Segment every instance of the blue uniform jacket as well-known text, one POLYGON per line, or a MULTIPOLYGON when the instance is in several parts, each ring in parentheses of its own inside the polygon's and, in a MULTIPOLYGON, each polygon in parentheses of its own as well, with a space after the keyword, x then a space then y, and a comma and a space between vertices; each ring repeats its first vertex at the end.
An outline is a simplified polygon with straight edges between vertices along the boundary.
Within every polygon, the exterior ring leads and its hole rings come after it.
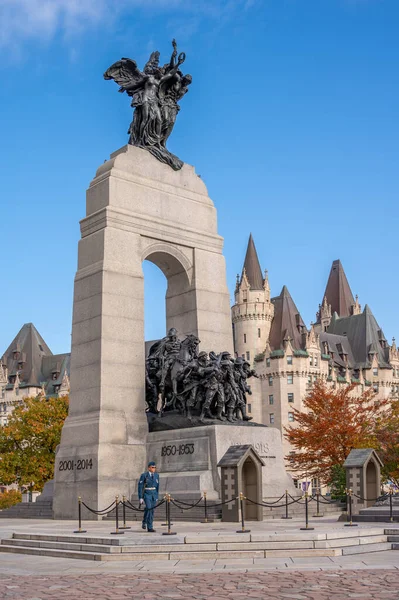
POLYGON ((143 499, 144 497, 145 490, 149 488, 155 488, 155 490, 148 490, 156 494, 156 498, 158 499, 159 483, 159 474, 155 472, 151 478, 151 473, 147 471, 141 474, 138 485, 138 495, 139 499, 143 499))

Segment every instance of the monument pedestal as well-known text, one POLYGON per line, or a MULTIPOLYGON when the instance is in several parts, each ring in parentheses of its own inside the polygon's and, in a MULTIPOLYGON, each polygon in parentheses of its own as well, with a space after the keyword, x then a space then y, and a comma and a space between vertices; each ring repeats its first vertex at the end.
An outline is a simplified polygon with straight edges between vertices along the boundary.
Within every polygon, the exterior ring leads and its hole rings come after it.
POLYGON ((286 472, 284 466, 280 433, 277 429, 264 426, 253 426, 222 424, 154 432, 148 434, 147 449, 147 460, 155 460, 160 474, 160 493, 168 492, 177 498, 199 498, 206 490, 208 499, 213 500, 221 497, 220 469, 216 466, 232 445, 252 445, 265 464, 262 468, 263 491, 262 497, 274 497, 283 495, 287 489, 292 495, 297 493, 291 478, 286 472))
MULTIPOLYGON (((81 223, 77 273, 75 280, 72 333, 70 411, 64 426, 55 465, 54 513, 55 519, 76 518, 78 495, 93 509, 100 510, 108 506, 118 493, 130 496, 136 493, 135 482, 146 465, 146 441, 148 429, 145 411, 144 283, 142 260, 150 260, 162 270, 168 281, 166 300, 166 328, 175 327, 181 335, 194 334, 199 337, 203 350, 233 351, 228 288, 226 283, 225 262, 222 253, 223 240, 217 233, 216 210, 203 182, 190 165, 185 164, 180 171, 174 171, 145 150, 125 145, 98 169, 87 193, 86 216, 81 223)), ((96 518, 85 511, 84 518, 96 518)))

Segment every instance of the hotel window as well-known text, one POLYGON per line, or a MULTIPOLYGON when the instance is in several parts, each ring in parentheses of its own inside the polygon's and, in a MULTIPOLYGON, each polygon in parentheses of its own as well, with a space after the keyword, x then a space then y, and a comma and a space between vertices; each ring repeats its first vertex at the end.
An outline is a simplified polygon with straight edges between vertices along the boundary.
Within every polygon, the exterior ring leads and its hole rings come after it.
POLYGON ((274 397, 272 393, 270 396, 269 394, 269 405, 273 405, 274 403, 274 397))
POLYGON ((318 358, 316 354, 314 357, 314 366, 317 367, 318 365, 318 358))
POLYGON ((258 328, 258 338, 261 338, 261 330, 262 329, 258 328))
POLYGON ((268 359, 267 357, 266 362, 266 366, 269 367, 270 367, 271 362, 269 357, 268 359))
POLYGON ((313 355, 310 355, 310 365, 313 366, 313 355))
POLYGON ((293 403, 294 401, 294 393, 288 393, 288 401, 289 403, 293 403))
POLYGON ((293 422, 295 421, 294 414, 293 412, 289 412, 288 415, 288 420, 289 422, 293 422))
POLYGON ((313 380, 314 378, 314 382, 316 382, 318 377, 317 375, 314 375, 313 380))
POLYGON ((287 384, 293 384, 293 374, 288 374, 287 377, 287 384))
POLYGON ((380 391, 379 390, 379 388, 378 384, 374 384, 373 386, 373 390, 376 392, 380 391))
POLYGON ((248 412, 251 413, 252 406, 250 405, 252 404, 248 404, 247 407, 248 412))
POLYGON ((273 384, 273 377, 270 375, 268 379, 269 386, 272 386, 273 384))
POLYGON ((287 355, 287 363, 288 365, 292 365, 293 361, 293 356, 291 355, 287 355))
POLYGON ((309 375, 308 378, 308 383, 311 384, 312 382, 312 375, 309 375))
POLYGON ((275 420, 274 418, 274 414, 272 412, 269 416, 269 420, 270 424, 274 424, 275 420))
POLYGON ((373 368, 373 376, 378 376, 378 368, 373 368))
POLYGON ((248 350, 246 353, 246 360, 249 361, 250 361, 250 353, 248 350))
POLYGON ((244 343, 246 343, 247 339, 246 338, 246 334, 244 334, 243 338, 244 336, 244 343))

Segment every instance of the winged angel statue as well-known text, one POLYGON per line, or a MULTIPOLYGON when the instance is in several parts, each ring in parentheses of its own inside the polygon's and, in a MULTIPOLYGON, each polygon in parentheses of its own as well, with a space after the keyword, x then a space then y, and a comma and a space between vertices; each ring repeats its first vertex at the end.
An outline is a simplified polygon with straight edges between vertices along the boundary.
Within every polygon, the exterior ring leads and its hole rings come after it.
POLYGON ((104 79, 108 80, 112 79, 120 85, 119 92, 125 92, 132 97, 131 106, 135 109, 132 122, 128 131, 130 144, 147 150, 159 160, 169 165, 175 170, 180 170, 184 163, 176 156, 166 149, 166 143, 175 123, 177 114, 180 109, 178 102, 187 92, 192 80, 191 75, 183 75, 180 67, 185 60, 185 53, 178 54, 176 41, 172 40, 173 50, 170 61, 160 68, 159 63, 160 52, 156 51, 152 53, 142 73, 133 59, 123 58, 112 65, 104 74, 104 79))

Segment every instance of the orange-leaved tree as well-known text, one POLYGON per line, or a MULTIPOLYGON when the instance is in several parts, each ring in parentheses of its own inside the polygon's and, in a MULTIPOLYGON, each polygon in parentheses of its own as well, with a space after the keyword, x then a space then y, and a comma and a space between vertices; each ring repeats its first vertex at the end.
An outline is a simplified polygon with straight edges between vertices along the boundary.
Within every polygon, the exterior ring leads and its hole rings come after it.
POLYGON ((53 477, 56 448, 60 441, 62 427, 68 413, 69 397, 45 398, 40 396, 24 399, 22 404, 16 407, 9 418, 8 424, 0 428, 0 483, 7 485, 17 482, 19 486, 27 486, 39 491, 43 488, 45 482, 53 477))
POLYGON ((387 401, 375 401, 375 392, 371 389, 360 394, 356 393, 356 384, 348 385, 335 390, 319 380, 315 382, 312 389, 303 401, 303 411, 294 410, 295 425, 285 428, 285 436, 293 448, 293 452, 287 456, 291 469, 297 472, 299 476, 303 476, 319 478, 323 483, 328 483, 331 479, 333 468, 337 465, 342 465, 352 449, 369 447, 378 448, 378 442, 376 434, 376 425, 387 404, 387 401))

